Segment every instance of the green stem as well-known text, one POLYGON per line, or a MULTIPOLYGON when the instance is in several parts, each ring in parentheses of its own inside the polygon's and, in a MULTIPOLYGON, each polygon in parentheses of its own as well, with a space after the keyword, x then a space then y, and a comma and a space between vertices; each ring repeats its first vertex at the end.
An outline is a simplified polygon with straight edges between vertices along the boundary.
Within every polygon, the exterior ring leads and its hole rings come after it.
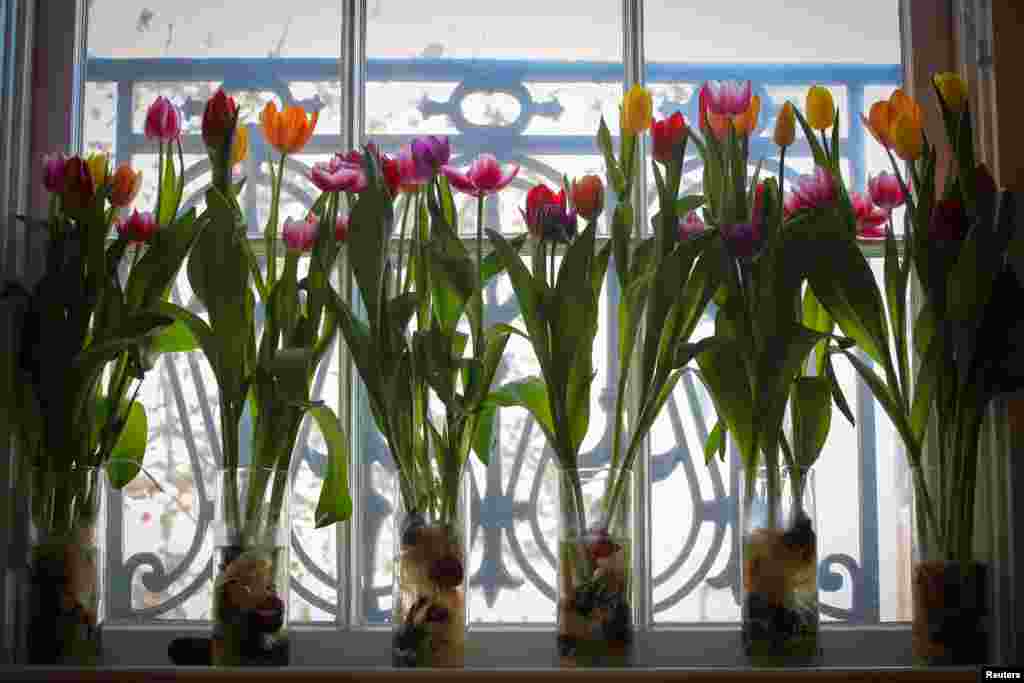
POLYGON ((395 287, 395 293, 396 295, 402 291, 402 279, 404 254, 408 216, 409 210, 415 196, 407 193, 405 199, 401 222, 400 233, 398 257, 396 266, 395 287))
POLYGON ((154 213, 159 224, 160 216, 160 209, 162 197, 162 192, 165 168, 164 158, 165 150, 165 144, 162 140, 158 142, 158 159, 157 182, 157 194, 156 207, 154 213))
POLYGON ((476 261, 478 290, 475 302, 477 310, 477 316, 476 328, 473 332, 473 337, 475 356, 479 359, 483 359, 485 347, 483 339, 484 319, 484 292, 483 269, 483 221, 484 195, 482 194, 478 197, 477 208, 476 246, 477 257, 476 261))
POLYGON ((276 272, 277 234, 279 218, 279 209, 281 189, 283 182, 283 175, 285 168, 286 153, 282 153, 279 161, 277 174, 272 191, 270 214, 264 236, 267 259, 267 275, 266 286, 268 292, 272 291, 276 280, 276 272))

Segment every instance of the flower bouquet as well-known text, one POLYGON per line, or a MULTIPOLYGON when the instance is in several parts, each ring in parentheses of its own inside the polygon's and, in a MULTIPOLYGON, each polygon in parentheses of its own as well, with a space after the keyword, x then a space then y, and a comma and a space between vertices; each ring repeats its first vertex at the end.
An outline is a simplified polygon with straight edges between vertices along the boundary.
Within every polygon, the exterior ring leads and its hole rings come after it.
MULTIPOLYGON (((846 349, 831 349, 846 356, 889 416, 902 439, 912 474, 915 494, 916 552, 913 586, 914 601, 913 638, 916 660, 927 663, 974 664, 986 661, 988 600, 985 565, 974 561, 973 540, 980 433, 989 402, 1000 392, 1017 389, 1024 376, 1013 352, 1023 333, 1016 304, 1022 292, 1018 256, 1024 248, 1012 194, 999 192, 987 170, 975 161, 971 116, 964 83, 955 74, 939 74, 933 82, 954 159, 942 189, 936 183, 937 153, 922 129, 921 107, 901 90, 873 105, 863 123, 888 153, 895 174, 882 173, 868 182, 872 201, 887 212, 905 202, 906 210, 902 248, 889 219, 885 231, 883 287, 877 286, 868 263, 849 236, 828 233, 834 244, 809 272, 809 280, 826 311, 867 356, 866 360, 846 349), (920 311, 907 310, 911 283, 920 295, 920 311), (895 156, 906 162, 909 176, 905 179, 895 156)), ((813 212, 803 227, 809 233, 836 222, 851 223, 857 207, 844 195, 833 211, 813 212)), ((817 159, 826 153, 808 132, 817 159)), ((840 181, 838 165, 831 172, 840 181)))
MULTIPOLYGON (((3 359, 2 408, 15 431, 19 488, 26 495, 28 554, 18 607, 25 626, 16 659, 33 664, 83 664, 96 662, 100 654, 99 631, 104 556, 99 548, 106 480, 119 489, 140 473, 148 439, 145 407, 135 400, 143 379, 159 353, 188 350, 194 345, 184 326, 175 325, 166 299, 171 284, 204 225, 192 211, 177 216, 182 187, 180 144, 177 167, 161 153, 160 194, 155 211, 120 216, 134 201, 142 176, 125 163, 111 173, 107 158, 99 153, 88 158, 53 155, 44 159, 44 183, 51 196, 47 221, 24 220, 33 228, 48 233, 45 269, 35 286, 8 281, 1 297, 18 306, 15 327, 20 330, 12 356, 3 359), (107 244, 113 225, 118 236, 107 244)), ((178 134, 172 109, 169 124, 160 132, 160 149, 169 151, 178 134)))
MULTIPOLYGON (((701 91, 703 141, 697 143, 704 161, 705 217, 712 223, 725 247, 723 287, 716 295, 715 332, 697 356, 702 377, 715 403, 719 419, 705 447, 708 458, 717 451, 724 459, 726 434, 732 435, 740 451, 744 473, 741 507, 743 555, 742 574, 743 641, 747 655, 756 663, 788 663, 812 661, 818 655, 817 553, 809 484, 811 468, 823 448, 830 428, 833 399, 852 424, 853 418, 825 350, 834 326, 818 302, 816 289, 803 287, 807 262, 819 258, 813 244, 797 239, 804 216, 786 219, 782 194, 775 178, 759 182, 760 163, 749 177, 748 146, 759 104, 748 83, 707 83, 701 91), (783 430, 788 406, 791 430, 783 430)), ((820 167, 814 174, 799 178, 787 205, 830 206, 838 194, 830 173, 820 167)), ((815 85, 808 94, 808 107, 818 131, 837 126, 838 120, 828 91, 815 85)), ((785 150, 793 142, 796 110, 788 102, 780 113, 773 138, 780 147, 780 168, 784 168, 785 150)), ((833 154, 819 163, 838 164, 838 150, 833 154)), ((839 338, 837 348, 848 348, 853 342, 839 338)))
POLYGON ((187 268, 191 287, 205 307, 208 320, 181 310, 175 315, 197 339, 216 377, 220 396, 221 458, 214 526, 215 553, 212 658, 219 665, 284 665, 290 660, 287 631, 290 530, 290 461, 302 419, 308 413, 317 421, 328 447, 327 467, 314 520, 318 528, 346 519, 352 513, 347 481, 348 445, 336 416, 326 405, 309 397, 312 379, 338 327, 329 302, 329 274, 340 249, 338 223, 339 193, 325 190, 305 219, 285 221, 282 234, 287 249, 282 267, 278 258, 278 230, 281 187, 286 157, 301 150, 313 133, 317 114, 310 118, 297 106, 279 112, 271 101, 261 113, 263 135, 279 153, 276 174, 271 166, 272 200, 264 237, 267 266, 265 277, 248 243, 244 219, 236 198, 245 180, 233 182, 232 167, 245 156, 246 142, 235 101, 220 90, 206 104, 201 131, 214 175, 203 217, 210 225, 198 241, 187 268), (265 322, 257 344, 254 287, 266 311, 265 322), (240 435, 240 423, 246 411, 252 416, 252 433, 240 435), (308 275, 298 278, 299 260, 310 252, 308 275), (242 436, 248 439, 243 458, 242 436))
POLYGON ((350 216, 349 261, 366 314, 365 320, 339 296, 332 298, 341 330, 367 392, 371 414, 388 445, 397 469, 399 500, 396 512, 396 559, 393 613, 393 663, 399 667, 458 666, 463 662, 467 620, 466 595, 467 527, 464 471, 471 449, 485 463, 492 447, 495 406, 488 403, 490 389, 508 338, 508 331, 484 328, 483 293, 488 281, 498 273, 495 257, 482 257, 483 204, 485 196, 509 185, 519 168, 502 169, 493 157, 481 155, 465 173, 448 165, 450 153, 447 138, 417 138, 394 159, 373 147, 333 160, 337 173, 352 174, 352 189, 359 194, 350 216), (459 223, 451 187, 478 199, 476 259, 472 258, 455 229, 459 223), (404 199, 396 259, 389 258, 396 200, 404 199), (464 316, 469 321, 469 337, 459 328, 464 316))

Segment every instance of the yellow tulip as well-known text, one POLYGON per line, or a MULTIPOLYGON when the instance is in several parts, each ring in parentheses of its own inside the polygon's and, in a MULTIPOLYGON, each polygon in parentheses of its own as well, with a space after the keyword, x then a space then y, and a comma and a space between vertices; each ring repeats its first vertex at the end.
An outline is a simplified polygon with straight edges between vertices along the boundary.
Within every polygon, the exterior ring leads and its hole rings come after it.
POLYGON ((248 127, 244 125, 239 125, 235 131, 231 154, 230 166, 234 166, 247 158, 248 154, 248 127))
POLYGON ((759 96, 755 95, 751 98, 750 104, 746 112, 736 116, 733 120, 734 125, 737 135, 742 136, 748 136, 752 134, 757 126, 760 107, 760 100, 759 96))
POLYGON ((299 151, 307 144, 313 133, 318 119, 318 112, 314 112, 308 120, 305 110, 298 106, 290 106, 279 112, 274 102, 268 102, 261 115, 261 124, 266 140, 282 154, 293 154, 299 151))
POLYGON ((963 111, 967 97, 967 88, 965 83, 958 73, 945 72, 933 75, 933 83, 940 94, 947 108, 952 112, 959 113, 963 111))
POLYGON ((914 161, 921 156, 923 149, 923 138, 922 129, 919 122, 914 120, 911 115, 905 113, 897 115, 890 128, 890 133, 893 149, 898 157, 906 161, 914 161))
POLYGON ((777 116, 773 137, 775 144, 780 147, 785 147, 793 144, 795 137, 795 114, 794 109, 791 103, 786 101, 777 116))
POLYGON ((107 183, 108 171, 108 159, 106 155, 101 153, 96 153, 91 155, 87 158, 86 162, 94 187, 98 189, 107 183))
POLYGON ((622 102, 621 123, 623 131, 636 136, 651 127, 653 108, 652 96, 647 89, 636 83, 625 95, 622 102))
POLYGON ((830 91, 822 86, 814 85, 808 90, 805 107, 807 120, 812 129, 822 131, 832 126, 835 118, 835 105, 830 91))

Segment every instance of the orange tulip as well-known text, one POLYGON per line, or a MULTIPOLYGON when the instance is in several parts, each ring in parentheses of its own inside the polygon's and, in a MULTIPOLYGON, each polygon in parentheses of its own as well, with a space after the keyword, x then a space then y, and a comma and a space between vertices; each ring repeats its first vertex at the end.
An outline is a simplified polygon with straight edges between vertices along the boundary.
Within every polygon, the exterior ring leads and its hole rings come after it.
POLYGON ((130 205, 138 193, 141 186, 142 172, 133 170, 128 163, 119 165, 112 177, 111 192, 109 200, 111 205, 118 208, 123 208, 130 205))
POLYGON ((733 120, 737 135, 742 136, 748 136, 752 134, 757 127, 760 107, 760 100, 759 96, 755 95, 751 99, 750 104, 746 112, 736 116, 733 120))
POLYGON ((245 160, 248 155, 248 129, 246 125, 241 125, 236 128, 232 147, 230 165, 233 166, 245 160))
POLYGON ((593 221, 603 211, 604 195, 604 188, 600 177, 593 175, 585 175, 580 179, 573 182, 571 195, 574 206, 578 214, 588 221, 593 221))
POLYGON ((261 124, 266 140, 282 154, 292 154, 298 152, 307 144, 313 133, 318 119, 318 112, 314 112, 307 121, 306 111, 298 106, 290 106, 279 112, 274 102, 268 102, 261 115, 261 124))
POLYGON ((920 157, 923 149, 923 124, 921 107, 901 89, 896 89, 889 99, 890 116, 889 135, 893 149, 900 158, 907 161, 915 160, 920 157))
POLYGON ((722 140, 728 134, 730 123, 728 116, 719 114, 712 111, 707 111, 707 121, 708 125, 711 129, 712 133, 717 140, 722 140))
POLYGON ((873 104, 869 111, 869 116, 866 118, 861 114, 862 121, 867 129, 880 144, 887 148, 891 147, 892 143, 889 131, 891 119, 890 104, 886 101, 880 101, 873 104))
POLYGON ((793 144, 795 137, 795 113, 793 105, 788 100, 780 110, 776 120, 776 124, 773 133, 773 140, 776 145, 780 147, 786 147, 793 144))

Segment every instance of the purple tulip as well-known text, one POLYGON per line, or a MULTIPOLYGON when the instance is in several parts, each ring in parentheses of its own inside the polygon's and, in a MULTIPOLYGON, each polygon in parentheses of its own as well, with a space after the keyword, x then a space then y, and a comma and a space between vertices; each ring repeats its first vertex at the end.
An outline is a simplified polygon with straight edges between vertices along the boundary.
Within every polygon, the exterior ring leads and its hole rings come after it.
POLYGON ((728 248, 736 258, 745 261, 752 259, 758 249, 761 237, 759 226, 755 223, 740 223, 722 226, 722 234, 728 248))
POLYGON ((430 136, 414 138, 411 144, 412 157, 416 165, 416 176, 430 178, 438 172, 442 166, 448 164, 450 157, 450 144, 447 136, 430 136))
POLYGON ((66 160, 66 156, 60 152, 53 154, 48 154, 43 156, 43 184, 48 191, 55 194, 64 192, 64 172, 66 160))

